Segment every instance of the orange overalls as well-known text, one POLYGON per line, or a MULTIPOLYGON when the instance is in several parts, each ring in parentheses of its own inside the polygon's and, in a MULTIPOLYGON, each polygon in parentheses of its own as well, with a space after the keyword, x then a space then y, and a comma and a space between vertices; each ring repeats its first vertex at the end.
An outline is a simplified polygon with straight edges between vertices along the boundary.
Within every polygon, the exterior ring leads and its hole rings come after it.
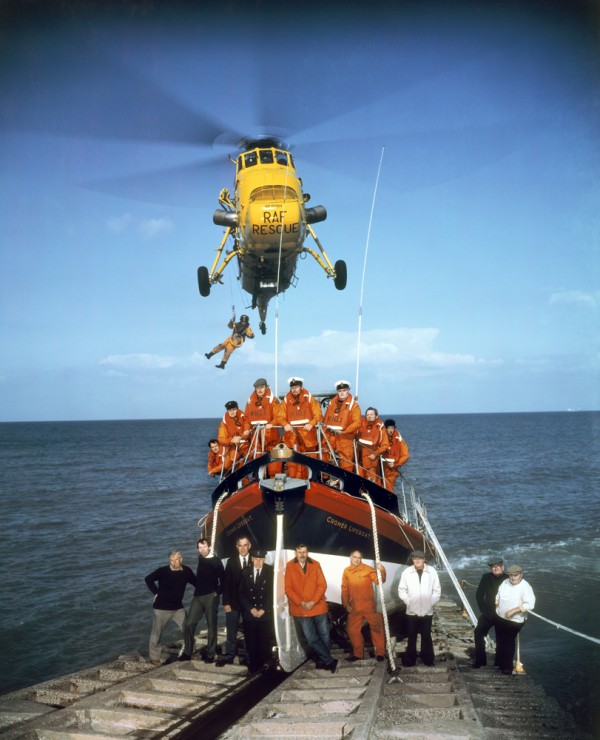
POLYGON ((224 477, 232 471, 230 470, 232 461, 228 448, 224 445, 220 445, 219 451, 216 453, 209 449, 208 462, 208 474, 212 476, 222 476, 224 477))
MULTIPOLYGON (((249 398, 245 408, 245 432, 250 444, 251 455, 254 459, 271 450, 281 441, 280 430, 276 428, 256 430, 256 426, 271 424, 275 427, 283 425, 281 406, 279 401, 267 386, 264 396, 259 397, 255 390, 249 398), (258 439, 253 435, 258 434, 258 439)), ((271 463, 268 467, 270 478, 281 471, 282 467, 281 463, 271 463)))
MULTIPOLYGON (((347 633, 353 648, 353 655, 363 660, 364 643, 362 633, 363 619, 367 622, 370 628, 372 641, 377 656, 385 656, 385 639, 382 615, 377 611, 373 585, 378 583, 376 569, 361 562, 357 567, 350 565, 344 571, 342 577, 342 603, 348 612, 347 621, 347 633)), ((385 568, 381 574, 383 583, 386 579, 385 568)))
POLYGON ((385 485, 386 489, 393 492, 396 480, 399 474, 398 468, 404 464, 409 458, 409 453, 407 444, 397 429, 396 429, 391 438, 388 436, 389 445, 388 450, 383 454, 384 467, 385 485))
MULTIPOLYGON (((287 393, 281 405, 282 412, 285 417, 285 422, 293 427, 293 431, 285 432, 283 439, 286 445, 291 448, 303 453, 316 451, 318 443, 315 425, 322 420, 322 413, 320 403, 311 396, 310 392, 303 388, 298 397, 294 397, 291 391, 287 393), (303 428, 309 424, 313 427, 309 430, 303 428)), ((308 471, 306 467, 290 461, 287 465, 288 476, 296 478, 308 479, 308 471)))
POLYGON ((226 445, 230 451, 231 461, 235 469, 242 465, 248 450, 248 441, 243 436, 245 429, 245 415, 240 409, 236 409, 236 414, 233 419, 228 412, 225 413, 218 430, 218 440, 221 445, 226 445), (233 438, 240 436, 241 440, 237 445, 237 450, 233 438))
MULTIPOLYGON (((324 433, 331 446, 336 453, 339 460, 338 464, 343 470, 354 471, 354 437, 361 424, 361 413, 359 405, 355 401, 350 393, 343 402, 338 395, 332 398, 326 410, 323 421, 324 425, 324 433)), ((323 449, 323 456, 325 460, 330 459, 329 450, 325 442, 323 449)))
POLYGON ((209 354, 212 356, 223 350, 222 364, 226 364, 232 353, 244 343, 246 338, 254 338, 254 334, 249 325, 245 325, 240 322, 236 323, 231 319, 228 324, 228 328, 233 330, 232 335, 213 348, 209 354))
POLYGON ((379 484, 383 485, 380 457, 382 453, 387 450, 389 443, 387 434, 382 421, 377 417, 372 423, 363 418, 359 429, 357 433, 357 438, 360 462, 362 469, 361 474, 370 480, 379 484), (372 454, 375 459, 369 458, 372 454))

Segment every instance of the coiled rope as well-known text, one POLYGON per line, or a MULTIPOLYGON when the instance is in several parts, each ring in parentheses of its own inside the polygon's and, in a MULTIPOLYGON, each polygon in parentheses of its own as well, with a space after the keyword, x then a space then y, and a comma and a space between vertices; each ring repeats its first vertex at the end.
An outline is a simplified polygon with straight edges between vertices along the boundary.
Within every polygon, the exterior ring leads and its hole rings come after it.
MULTIPOLYGON (((387 611, 386 609, 381 572, 377 567, 375 568, 377 575, 379 592, 382 608, 382 614, 386 640, 386 644, 390 666, 390 672, 394 675, 390 682, 402 682, 398 674, 400 669, 396 667, 390 633, 387 611)), ((375 557, 375 565, 381 562, 378 538, 375 507, 368 493, 362 491, 361 496, 365 498, 370 508, 373 534, 375 557)))

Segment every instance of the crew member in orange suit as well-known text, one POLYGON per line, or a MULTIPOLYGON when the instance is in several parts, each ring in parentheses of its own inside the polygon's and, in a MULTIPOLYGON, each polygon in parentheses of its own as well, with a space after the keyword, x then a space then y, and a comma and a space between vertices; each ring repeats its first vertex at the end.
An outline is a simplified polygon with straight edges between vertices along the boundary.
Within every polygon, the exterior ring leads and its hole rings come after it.
POLYGON ((228 447, 224 445, 220 445, 217 439, 211 439, 208 444, 209 448, 208 461, 208 474, 213 477, 217 476, 224 477, 231 472, 231 460, 228 447))
MULTIPOLYGON (((350 393, 350 383, 346 380, 338 380, 335 385, 337 395, 332 398, 325 412, 323 423, 323 428, 326 439, 338 458, 338 464, 343 470, 354 471, 354 441, 355 435, 361 424, 361 409, 350 393)), ((324 460, 330 456, 328 446, 325 442, 323 450, 324 460)))
MULTIPOLYGON (((283 426, 284 421, 280 403, 276 396, 271 391, 265 378, 258 378, 254 383, 254 391, 248 399, 245 409, 245 423, 244 438, 250 442, 250 454, 253 458, 258 457, 274 448, 281 440, 279 427, 283 426)), ((268 467, 269 476, 272 477, 281 472, 282 467, 281 463, 270 463, 268 467)))
POLYGON ((409 452, 407 444, 398 430, 393 419, 387 419, 384 423, 389 444, 389 447, 383 456, 385 484, 386 489, 393 492, 395 487, 395 483, 399 473, 399 469, 409 458, 409 452))
MULTIPOLYGON (((287 446, 302 453, 313 452, 317 450, 318 443, 315 425, 322 421, 322 413, 320 404, 303 386, 303 378, 293 377, 288 380, 290 388, 281 405, 282 410, 285 417, 284 428, 284 441, 287 446)), ((287 463, 287 472, 290 477, 308 479, 308 471, 306 467, 292 462, 287 463)))
POLYGON ((218 430, 218 440, 220 444, 228 447, 233 467, 234 470, 242 465, 248 450, 248 442, 243 436, 246 428, 245 421, 245 415, 239 408, 237 402, 232 400, 225 403, 225 407, 226 411, 223 417, 218 430))
POLYGON ((205 357, 209 359, 214 355, 224 350, 224 352, 221 362, 216 367, 220 369, 225 369, 226 364, 232 354, 237 348, 241 347, 247 338, 251 339, 255 336, 249 324, 249 317, 246 315, 242 315, 239 322, 235 322, 235 317, 228 322, 228 328, 232 329, 232 335, 216 346, 209 352, 205 353, 205 357))
POLYGON ((389 443, 383 422, 379 419, 377 409, 369 407, 366 411, 357 434, 357 438, 360 455, 361 474, 370 480, 383 486, 381 455, 387 450, 389 443))
MULTIPOLYGON (((383 661, 385 654, 385 639, 382 615, 377 611, 373 585, 378 583, 377 571, 370 566, 362 563, 362 552, 356 549, 350 556, 350 564, 344 571, 342 577, 342 604, 348 613, 347 622, 347 633, 351 643, 353 652, 347 659, 350 663, 364 658, 364 642, 362 634, 363 619, 368 623, 377 661, 383 661)), ((375 567, 381 572, 382 582, 386 580, 385 567, 378 561, 375 567)))

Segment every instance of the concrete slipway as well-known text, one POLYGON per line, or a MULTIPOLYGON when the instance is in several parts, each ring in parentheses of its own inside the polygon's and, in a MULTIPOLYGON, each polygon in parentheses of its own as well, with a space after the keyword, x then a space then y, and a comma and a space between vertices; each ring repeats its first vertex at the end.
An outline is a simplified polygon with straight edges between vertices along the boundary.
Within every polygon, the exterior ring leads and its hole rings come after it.
MULTIPOLYGON (((0 736, 7 739, 78 740, 97 738, 223 738, 229 740, 253 737, 278 738, 380 738, 504 740, 523 738, 588 738, 575 727, 574 720, 525 675, 503 676, 493 668, 470 669, 471 626, 454 601, 441 600, 434 619, 435 667, 402 668, 398 681, 392 681, 387 664, 370 659, 348 664, 341 648, 333 652, 340 662, 335 674, 317 670, 308 662, 283 680, 280 673, 274 681, 260 675, 248 680, 244 666, 235 665, 218 668, 200 661, 170 662, 156 668, 139 655, 123 656, 116 661, 0 697, 0 736)), ((169 646, 172 660, 176 657, 179 645, 169 646)))

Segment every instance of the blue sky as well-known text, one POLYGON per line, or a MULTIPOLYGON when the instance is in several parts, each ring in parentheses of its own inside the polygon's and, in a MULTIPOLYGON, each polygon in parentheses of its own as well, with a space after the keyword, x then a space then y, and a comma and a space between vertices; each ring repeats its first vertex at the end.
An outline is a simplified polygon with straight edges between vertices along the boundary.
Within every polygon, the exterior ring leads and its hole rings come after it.
POLYGON ((151 2, 91 5, 7 4, 0 19, 2 100, 0 110, 0 421, 220 416, 230 397, 244 403, 257 376, 264 376, 282 393, 291 374, 301 375, 310 391, 330 390, 338 378, 349 378, 362 406, 375 405, 384 413, 452 413, 599 409, 600 278, 599 24, 588 3, 516 2, 374 4, 367 13, 351 3, 329 5, 326 11, 305 3, 299 12, 278 5, 225 3, 217 13, 174 2, 168 15, 151 2), (312 204, 325 204, 329 218, 314 228, 332 260, 345 259, 349 273, 347 289, 339 293, 310 257, 299 261, 296 285, 269 305, 268 332, 238 350, 223 373, 203 354, 226 335, 232 307, 259 323, 231 268, 208 299, 197 294, 196 268, 211 264, 223 230, 211 223, 220 188, 232 187, 233 170, 222 133, 283 131, 312 204), (362 275, 372 208, 362 307, 359 370, 356 363, 362 275))

